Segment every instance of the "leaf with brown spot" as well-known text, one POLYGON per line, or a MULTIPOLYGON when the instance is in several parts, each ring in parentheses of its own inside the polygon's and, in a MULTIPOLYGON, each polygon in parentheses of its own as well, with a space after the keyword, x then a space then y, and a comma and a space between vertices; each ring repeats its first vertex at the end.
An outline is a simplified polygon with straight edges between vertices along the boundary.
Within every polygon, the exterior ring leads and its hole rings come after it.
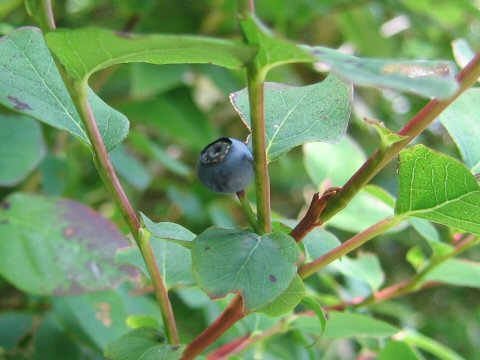
MULTIPOLYGON (((65 85, 57 69, 53 58, 46 44, 40 29, 32 27, 22 27, 11 32, 2 38, 8 41, 0 41, 0 103, 8 108, 25 114, 59 129, 67 131, 86 144, 90 144, 88 137, 65 85)), ((129 123, 126 117, 106 104, 89 88, 88 99, 108 151, 112 149, 122 142, 128 133, 129 123)))
POLYGON ((300 250, 293 238, 286 234, 278 232, 269 233, 262 236, 244 230, 211 228, 205 231, 193 240, 192 253, 192 270, 199 286, 212 298, 223 297, 229 293, 239 293, 244 299, 246 310, 256 310, 271 302, 288 288, 297 274, 297 266, 300 256, 300 250))
POLYGON ((114 263, 114 255, 116 250, 127 245, 126 239, 118 230, 115 225, 96 212, 77 202, 60 198, 29 194, 15 193, 7 198, 3 203, 3 209, 0 213, 0 275, 19 289, 29 293, 45 295, 71 295, 111 288, 127 277, 114 263))

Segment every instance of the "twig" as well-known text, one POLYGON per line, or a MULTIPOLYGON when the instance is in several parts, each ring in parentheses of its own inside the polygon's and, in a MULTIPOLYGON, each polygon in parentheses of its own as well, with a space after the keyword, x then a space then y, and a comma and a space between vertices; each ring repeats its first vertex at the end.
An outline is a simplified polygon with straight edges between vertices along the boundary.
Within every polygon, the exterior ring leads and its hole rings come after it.
POLYGON ((393 144, 384 151, 377 149, 362 166, 347 182, 331 200, 321 215, 321 220, 325 222, 343 209, 358 192, 408 144, 432 122, 462 93, 473 85, 480 76, 480 53, 477 53, 467 66, 458 74, 457 79, 459 83, 459 88, 456 94, 451 98, 447 100, 441 101, 434 99, 425 105, 397 134, 405 137, 405 139, 393 144))
POLYGON ((321 197, 319 193, 315 193, 312 198, 310 205, 305 215, 301 220, 291 232, 290 234, 297 242, 301 242, 302 240, 314 227, 322 225, 323 222, 320 219, 320 215, 327 205, 328 201, 333 197, 334 197, 340 188, 339 187, 335 187, 326 190, 321 197))
MULTIPOLYGON (((173 344, 179 344, 179 339, 172 309, 167 290, 157 265, 150 242, 150 236, 148 232, 143 232, 138 216, 129 201, 113 167, 88 100, 88 85, 86 80, 80 81, 74 81, 67 76, 65 69, 57 63, 57 67, 84 126, 94 154, 94 161, 100 176, 113 197, 140 249, 150 275, 163 320, 168 341, 173 344)), ((34 14, 45 21, 39 21, 43 31, 47 32, 56 29, 50 0, 42 0, 40 14, 34 14)))
POLYGON ((398 216, 393 216, 380 221, 367 229, 359 233, 329 252, 311 262, 301 266, 298 271, 298 273, 302 278, 306 278, 329 264, 359 247, 376 236, 382 233, 401 222, 404 217, 398 216))
POLYGON ((270 186, 266 149, 264 107, 264 77, 263 73, 259 71, 253 62, 247 69, 248 94, 249 96, 253 155, 257 205, 257 219, 259 228, 265 233, 271 232, 270 186))
POLYGON ((258 225, 256 217, 249 203, 244 190, 242 190, 236 193, 239 200, 241 204, 248 221, 249 221, 250 225, 255 231, 256 232, 261 235, 264 234, 263 229, 261 229, 258 225))
POLYGON ((218 318, 205 330, 188 345, 181 359, 182 360, 189 360, 193 359, 203 351, 206 347, 217 339, 234 324, 245 316, 243 300, 241 296, 237 295, 230 304, 218 318))

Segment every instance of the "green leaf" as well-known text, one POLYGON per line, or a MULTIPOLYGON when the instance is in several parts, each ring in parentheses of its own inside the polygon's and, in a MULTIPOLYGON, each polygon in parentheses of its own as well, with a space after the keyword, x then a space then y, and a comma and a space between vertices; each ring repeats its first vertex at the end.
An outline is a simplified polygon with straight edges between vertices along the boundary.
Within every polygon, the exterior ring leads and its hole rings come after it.
POLYGON ((136 329, 107 345, 104 354, 107 359, 116 360, 178 360, 180 359, 184 349, 184 345, 169 345, 165 343, 165 339, 163 335, 157 331, 148 327, 136 329))
POLYGON ((191 174, 191 168, 180 160, 174 158, 159 146, 146 135, 139 131, 134 131, 129 132, 129 141, 135 149, 148 158, 152 158, 154 161, 173 173, 180 176, 186 177, 191 174))
POLYGON ((302 242, 305 248, 306 257, 305 261, 311 261, 324 255, 335 248, 341 244, 337 237, 332 233, 320 227, 316 227, 306 235, 302 242))
POLYGON ((475 233, 480 233, 480 187, 476 179, 464 165, 459 161, 429 149, 422 145, 418 145, 401 152, 399 158, 399 194, 396 206, 396 214, 413 216, 475 233))
POLYGON ((433 243, 440 242, 440 237, 438 232, 434 225, 427 221, 419 218, 410 218, 408 221, 417 232, 429 243, 433 243))
MULTIPOLYGON (((59 129, 67 131, 89 145, 89 141, 77 112, 39 29, 30 27, 24 27, 11 32, 6 36, 0 39, 0 83, 0 103, 8 108, 28 115, 59 129)), ((88 94, 88 98, 107 149, 110 150, 122 142, 128 132, 129 123, 125 116, 107 105, 90 90, 88 94)))
POLYGON ((157 318, 153 316, 149 315, 131 315, 133 316, 129 316, 126 320, 126 323, 130 328, 135 329, 143 327, 149 327, 158 330, 160 329, 160 325, 157 318))
MULTIPOLYGON (((350 232, 360 232, 366 229, 372 225, 383 219, 393 215, 394 211, 389 199, 390 195, 385 196, 385 191, 374 185, 367 185, 349 202, 347 206, 334 217, 327 222, 327 225, 350 232)), ((394 231, 399 229, 404 225, 400 225, 389 230, 394 231)))
POLYGON ((273 37, 269 30, 254 16, 248 15, 240 20, 240 26, 247 43, 258 48, 258 51, 254 59, 257 67, 265 72, 273 68, 284 64, 305 62, 309 63, 314 61, 313 56, 293 43, 273 37))
POLYGON ((35 360, 61 359, 78 360, 83 360, 85 357, 80 344, 74 337, 74 336, 65 329, 64 325, 57 320, 54 315, 49 312, 45 318, 43 318, 39 326, 35 330, 34 342, 33 346, 35 350, 35 360))
POLYGON ((389 88, 397 90, 411 92, 426 97, 435 97, 441 99, 445 99, 451 97, 458 90, 458 84, 454 77, 455 73, 455 66, 452 62, 438 61, 416 60, 390 60, 361 58, 350 55, 344 54, 339 51, 323 47, 318 46, 316 47, 305 47, 315 56, 316 60, 329 66, 333 72, 345 79, 358 85, 389 88))
MULTIPOLYGON (((324 338, 337 339, 353 337, 381 338, 385 338, 397 333, 400 329, 380 320, 375 319, 369 316, 351 313, 347 313, 332 311, 328 313, 327 324, 324 334, 324 338)), ((322 330, 317 318, 315 317, 302 316, 293 321, 292 327, 302 329, 312 333, 318 336, 322 336, 322 330)))
POLYGON ((240 69, 250 60, 254 53, 252 48, 231 41, 198 36, 170 35, 137 35, 129 33, 117 33, 107 30, 90 28, 71 30, 62 29, 50 32, 45 36, 49 47, 66 69, 70 77, 77 80, 82 80, 86 79, 95 72, 116 64, 139 62, 155 64, 174 64, 193 63, 212 64, 232 69, 240 69))
POLYGON ((451 349, 441 343, 413 330, 403 330, 399 335, 402 340, 409 345, 418 348, 427 352, 435 356, 435 358, 442 360, 465 360, 464 358, 455 352, 451 349))
POLYGON ((163 93, 181 85, 183 82, 184 73, 188 70, 188 66, 179 64, 177 65, 171 65, 157 66, 152 64, 140 63, 131 64, 131 94, 133 98, 137 99, 153 97, 157 94, 163 93))
POLYGON ((205 114, 201 112, 191 98, 191 94, 184 88, 174 92, 171 96, 164 95, 150 100, 142 101, 136 101, 123 104, 119 104, 118 108, 130 118, 135 118, 138 122, 150 127, 155 131, 163 138, 167 138, 172 140, 172 142, 179 143, 186 149, 191 149, 199 152, 210 142, 217 137, 216 133, 205 114))
MULTIPOLYGON (((350 137, 346 136, 338 144, 316 143, 305 144, 303 148, 304 152, 304 163, 311 180, 318 189, 324 189, 331 186, 341 186, 367 161, 362 149, 350 137)), ((393 214, 394 199, 388 192, 381 188, 373 185, 368 185, 360 191, 348 205, 334 217, 328 221, 328 225, 351 232, 360 232, 377 222, 393 214)), ((391 229, 391 231, 398 230, 401 226, 391 229)))
POLYGON ((325 314, 320 304, 314 297, 310 296, 307 296, 303 299, 302 304, 313 311, 317 317, 319 321, 321 330, 321 336, 325 330, 327 323, 327 319, 325 314))
POLYGON ((475 56, 475 52, 470 46, 468 42, 463 38, 453 40, 451 44, 454 57, 457 64, 462 68, 464 68, 475 56))
POLYGON ((389 340, 384 348, 379 352, 377 360, 396 360, 400 359, 405 360, 420 360, 410 346, 403 342, 393 340, 389 340))
POLYGON ((378 290, 385 280, 385 276, 378 258, 375 254, 362 253, 355 259, 344 257, 340 260, 333 263, 330 266, 338 271, 345 276, 359 280, 368 284, 372 292, 378 290))
POLYGON ((0 186, 12 186, 17 184, 26 178, 30 172, 36 168, 46 153, 45 145, 39 124, 31 119, 24 116, 0 114, 0 186))
POLYGON ((374 128, 377 132, 379 136, 380 140, 380 150, 386 149, 390 147, 394 144, 406 139, 406 137, 397 134, 391 131, 390 129, 386 128, 384 124, 375 120, 367 119, 366 123, 374 128))
POLYGON ((449 284, 455 286, 460 286, 480 288, 480 263, 471 261, 452 258, 435 267, 433 270, 429 271, 423 279, 423 282, 434 281, 449 284))
POLYGON ((342 186, 361 166, 367 160, 362 148, 348 135, 342 138, 337 144, 314 142, 303 145, 304 165, 311 180, 317 189, 333 186, 342 186))
POLYGON ((33 324, 33 314, 28 313, 24 312, 17 312, 3 311, 0 315, 0 349, 12 350, 13 350, 18 343, 22 337, 26 336, 28 332, 32 330, 33 324))
POLYGON ((146 216, 145 214, 141 213, 141 218, 143 223, 147 229, 154 237, 162 239, 171 241, 188 248, 192 247, 191 241, 197 236, 189 230, 180 225, 175 223, 165 222, 155 223, 146 216))
POLYGON ((276 298, 272 302, 261 308, 258 311, 270 317, 277 317, 287 313, 291 311, 301 302, 304 297, 306 293, 305 287, 303 282, 301 278, 297 275, 287 289, 276 298))
POLYGON ((383 321, 378 320, 368 316, 350 313, 334 312, 329 312, 329 316, 324 335, 327 338, 334 339, 350 337, 367 337, 382 338, 390 336, 398 332, 399 329, 383 321))
POLYGON ((92 210, 79 203, 65 199, 29 194, 16 193, 5 199, 0 207, 0 275, 20 289, 29 293, 47 295, 67 295, 112 288, 126 277, 114 264, 114 254, 117 249, 127 245, 126 239, 113 224, 92 210))
POLYGON ((110 158, 114 167, 120 175, 138 190, 145 190, 151 182, 152 177, 148 170, 134 155, 127 151, 126 146, 121 145, 110 152, 110 158))
POLYGON ((5 0, 0 3, 0 19, 4 19, 6 16, 17 8, 21 6, 23 2, 22 0, 5 0))
MULTIPOLYGON (((267 155, 270 162, 285 154, 295 147, 309 142, 322 141, 337 142, 344 136, 350 115, 352 102, 352 87, 336 76, 330 76, 322 82, 304 87, 294 87, 281 84, 271 83, 265 83, 265 110, 266 146, 267 155)), ((250 111, 247 88, 230 95, 230 100, 244 122, 250 129, 250 111)))
POLYGON ((209 228, 193 240, 192 252, 193 272, 198 284, 212 298, 224 297, 229 293, 239 293, 244 299, 246 310, 256 310, 271 302, 287 289, 295 277, 300 254, 299 247, 291 237, 283 233, 275 232, 261 236, 244 230, 231 230, 216 228, 209 228))
POLYGON ((480 139, 480 116, 478 113, 478 105, 480 101, 480 89, 474 88, 466 91, 448 107, 439 117, 442 124, 447 130, 455 142, 467 167, 475 174, 480 173, 480 142, 477 140, 480 139))
POLYGON ((126 333, 130 330, 126 324, 126 320, 129 314, 126 304, 121 295, 115 290, 109 290, 73 296, 58 297, 54 298, 53 302, 56 310, 61 309, 62 322, 69 326, 71 331, 77 331, 81 330, 86 336, 98 349, 102 349, 110 342, 116 339, 126 333), (68 324, 71 322, 75 324, 68 324))
MULTIPOLYGON (((179 244, 155 237, 151 237, 150 241, 154 252, 156 262, 163 278, 168 289, 181 286, 191 286, 195 284, 195 280, 192 275, 191 268, 192 264, 190 251, 179 244)), ((116 254, 116 262, 120 264, 128 264, 139 268, 147 278, 151 278, 143 258, 137 246, 118 250, 116 254)))

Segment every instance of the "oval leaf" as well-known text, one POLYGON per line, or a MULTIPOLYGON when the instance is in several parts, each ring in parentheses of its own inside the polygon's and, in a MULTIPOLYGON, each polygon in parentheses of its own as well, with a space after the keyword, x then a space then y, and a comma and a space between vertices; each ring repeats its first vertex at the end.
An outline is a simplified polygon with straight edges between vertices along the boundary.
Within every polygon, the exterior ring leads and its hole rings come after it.
POLYGON ((311 180, 317 188, 335 186, 342 186, 362 165, 367 159, 362 148, 351 138, 347 135, 336 144, 316 142, 308 143, 303 146, 304 160, 304 165, 311 180))
MULTIPOLYGON (((62 130, 66 130, 85 143, 90 144, 78 114, 43 38, 41 31, 37 28, 25 27, 13 31, 6 36, 0 39, 0 96, 0 103, 10 109, 24 113, 38 120, 62 130)), ((107 105, 89 89, 88 98, 107 149, 110 150, 123 141, 128 131, 129 123, 125 116, 107 105)))
POLYGON ((106 346, 104 355, 107 359, 116 360, 178 360, 180 359, 184 349, 184 345, 168 345, 165 341, 164 336, 156 330, 149 327, 144 327, 133 330, 106 346))
POLYGON ((399 158, 399 194, 395 210, 397 214, 404 214, 418 217, 474 233, 480 234, 480 187, 476 179, 466 167, 459 161, 432 150, 422 145, 418 145, 401 152, 399 158))
MULTIPOLYGON (((157 264, 167 288, 169 289, 180 286, 190 286, 196 284, 192 274, 191 269, 192 264, 190 251, 181 245, 162 239, 152 237, 150 241, 152 246, 157 264)), ((146 277, 150 278, 150 275, 146 267, 145 262, 137 246, 119 250, 116 255, 116 263, 133 265, 141 270, 146 277)))
POLYGON ((279 295, 274 301, 270 303, 258 310, 262 313, 270 317, 277 317, 287 313, 293 310, 302 300, 306 296, 306 291, 305 286, 301 278, 297 275, 289 286, 286 291, 279 295))
POLYGON ((12 186, 17 184, 23 180, 32 170, 36 168, 46 153, 45 145, 39 124, 31 119, 24 116, 0 114, 0 186, 12 186))
POLYGON ((127 246, 127 241, 114 225, 92 210, 79 203, 65 199, 18 193, 10 196, 0 205, 0 274, 15 286, 28 293, 48 295, 60 295, 75 294, 111 288, 117 285, 125 276, 114 264, 114 254, 117 248, 127 246))
POLYGON ((456 286, 460 286, 480 288, 480 263, 461 259, 450 259, 437 266, 423 278, 424 282, 432 281, 444 283, 456 286))
POLYGON ((284 64, 293 63, 308 63, 314 61, 314 57, 306 51, 295 44, 285 40, 273 37, 267 28, 254 16, 248 15, 240 20, 240 26, 247 43, 255 46, 259 49, 254 59, 258 68, 262 69, 265 72, 273 68, 284 64))
MULTIPOLYGON (((333 75, 326 78, 323 82, 303 87, 295 87, 274 83, 265 83, 265 118, 267 155, 270 162, 285 154, 293 148, 308 142, 321 141, 337 142, 344 136, 347 126, 351 111, 353 89, 351 85, 333 75)), ((244 122, 250 129, 250 111, 247 88, 230 95, 230 100, 244 122)))
POLYGON ((192 253, 193 271, 198 283, 209 296, 213 298, 223 297, 229 293, 238 293, 242 295, 247 310, 255 310, 271 302, 288 288, 295 277, 300 253, 299 248, 293 239, 288 235, 276 232, 261 236, 244 230, 231 230, 215 228, 210 228, 198 236, 193 242, 192 253))
POLYGON ((319 336, 323 334, 324 338, 335 339, 354 337, 383 338, 388 337, 400 331, 400 329, 380 320, 375 319, 369 316, 351 313, 345 313, 334 311, 328 312, 327 325, 324 332, 316 317, 303 316, 298 318, 293 322, 292 327, 303 329, 319 336))
POLYGON ((447 130, 454 140, 458 148, 467 167, 475 174, 480 173, 480 142, 477 140, 480 139, 480 116, 478 113, 478 105, 480 101, 480 89, 477 88, 468 90, 464 93, 439 116, 440 120, 442 124, 447 130))
POLYGON ((436 97, 442 99, 448 98, 455 94, 458 88, 458 84, 454 77, 455 73, 455 66, 452 62, 440 61, 414 60, 390 60, 361 58, 345 54, 333 49, 318 46, 316 47, 307 47, 319 62, 326 64, 338 75, 358 85, 389 88, 397 90, 410 92, 427 97, 436 97))
POLYGON ((197 36, 163 35, 138 35, 127 33, 116 33, 108 30, 96 29, 85 29, 70 30, 62 29, 50 32, 45 36, 49 47, 64 66, 71 77, 77 80, 87 79, 91 74, 97 71, 116 64, 138 62, 144 62, 154 64, 160 64, 207 63, 233 69, 243 68, 255 52, 254 49, 231 41, 197 36))

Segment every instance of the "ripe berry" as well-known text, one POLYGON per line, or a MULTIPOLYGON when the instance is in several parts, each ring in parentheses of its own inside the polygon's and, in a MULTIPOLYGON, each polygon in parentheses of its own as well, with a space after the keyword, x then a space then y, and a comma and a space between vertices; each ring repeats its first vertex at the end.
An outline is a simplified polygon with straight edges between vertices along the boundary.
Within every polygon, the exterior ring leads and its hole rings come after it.
POLYGON ((238 140, 231 138, 222 137, 211 143, 202 150, 198 161, 197 170, 199 178, 206 187, 215 192, 222 193, 234 193, 242 190, 250 183, 253 176, 253 158, 251 153, 246 144, 238 140))

